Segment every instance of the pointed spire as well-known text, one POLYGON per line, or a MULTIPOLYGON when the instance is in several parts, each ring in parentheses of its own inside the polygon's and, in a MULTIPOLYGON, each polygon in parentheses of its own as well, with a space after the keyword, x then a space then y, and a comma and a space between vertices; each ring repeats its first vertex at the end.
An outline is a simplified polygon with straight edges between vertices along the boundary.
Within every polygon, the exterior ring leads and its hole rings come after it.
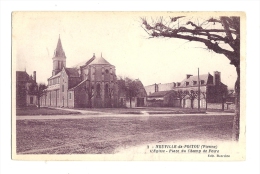
POLYGON ((61 41, 60 36, 59 34, 59 37, 56 49, 54 52, 54 57, 66 57, 65 54, 65 52, 63 50, 61 41))

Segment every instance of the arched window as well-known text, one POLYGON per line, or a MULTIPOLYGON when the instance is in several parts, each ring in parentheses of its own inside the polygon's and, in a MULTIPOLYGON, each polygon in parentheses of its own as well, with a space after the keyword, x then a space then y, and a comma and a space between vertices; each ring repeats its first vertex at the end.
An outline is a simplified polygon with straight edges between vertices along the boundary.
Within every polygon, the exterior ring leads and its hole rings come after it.
POLYGON ((101 89, 100 84, 97 84, 96 88, 97 94, 97 98, 100 98, 101 96, 101 89))
POLYGON ((107 83, 105 86, 105 97, 108 98, 109 94, 109 87, 107 83))

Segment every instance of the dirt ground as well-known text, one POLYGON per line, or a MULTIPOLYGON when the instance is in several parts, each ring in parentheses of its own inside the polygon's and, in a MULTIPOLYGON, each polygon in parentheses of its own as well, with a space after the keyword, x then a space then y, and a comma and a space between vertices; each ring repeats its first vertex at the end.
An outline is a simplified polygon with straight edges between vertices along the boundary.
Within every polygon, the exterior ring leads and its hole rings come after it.
POLYGON ((27 116, 30 115, 65 115, 76 114, 80 114, 80 112, 76 111, 71 111, 61 110, 53 108, 48 108, 44 107, 40 108, 34 107, 25 107, 23 108, 17 108, 16 111, 16 116, 27 115, 27 116))
POLYGON ((191 139, 194 140, 227 141, 231 140, 233 115, 215 115, 207 116, 203 115, 191 116, 145 116, 132 116, 130 115, 126 117, 115 117, 111 116, 107 117, 92 117, 81 119, 64 119, 18 120, 16 122, 16 145, 18 154, 104 154, 110 154, 117 153, 119 149, 132 147, 152 143, 187 140, 191 139))

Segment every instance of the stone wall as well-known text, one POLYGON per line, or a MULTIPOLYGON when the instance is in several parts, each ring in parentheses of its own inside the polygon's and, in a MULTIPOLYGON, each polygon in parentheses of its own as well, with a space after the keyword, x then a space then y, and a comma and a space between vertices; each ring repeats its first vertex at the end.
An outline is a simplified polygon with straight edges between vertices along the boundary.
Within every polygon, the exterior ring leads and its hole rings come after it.
MULTIPOLYGON (((222 103, 208 103, 207 106, 208 109, 222 109, 222 103)), ((233 109, 235 109, 235 104, 232 104, 228 106, 229 111, 231 109, 235 110, 233 109)), ((224 108, 226 111, 227 107, 227 104, 224 104, 224 108)))

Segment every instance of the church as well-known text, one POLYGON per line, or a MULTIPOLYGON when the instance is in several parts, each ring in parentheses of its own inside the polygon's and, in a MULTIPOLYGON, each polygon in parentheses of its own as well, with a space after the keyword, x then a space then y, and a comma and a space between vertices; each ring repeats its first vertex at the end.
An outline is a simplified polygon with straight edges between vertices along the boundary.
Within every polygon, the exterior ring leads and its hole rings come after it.
POLYGON ((53 65, 52 76, 48 80, 48 86, 45 95, 41 96, 40 102, 41 106, 66 107, 76 108, 87 107, 91 108, 116 107, 118 106, 118 89, 116 71, 115 66, 109 63, 106 59, 101 56, 97 56, 93 54, 92 58, 91 58, 82 64, 71 67, 70 68, 66 67, 66 58, 67 58, 63 49, 60 37, 59 37, 56 49, 55 48, 53 59, 52 57, 53 65))

